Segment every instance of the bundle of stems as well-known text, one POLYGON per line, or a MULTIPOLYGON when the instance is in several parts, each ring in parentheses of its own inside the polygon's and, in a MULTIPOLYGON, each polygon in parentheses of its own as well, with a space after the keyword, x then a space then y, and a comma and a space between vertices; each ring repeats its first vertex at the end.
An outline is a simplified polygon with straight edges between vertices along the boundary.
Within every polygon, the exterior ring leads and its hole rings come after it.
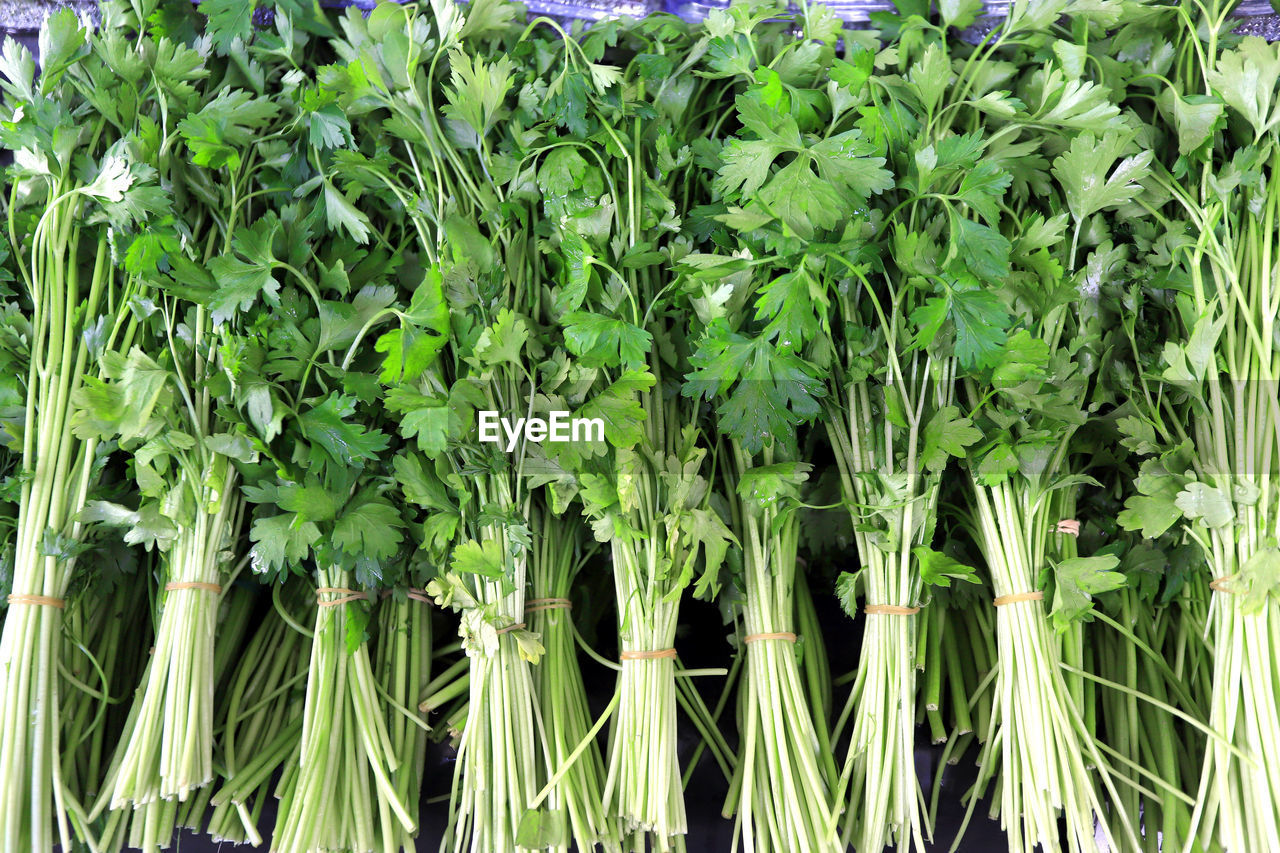
POLYGON ((141 581, 152 560, 138 560, 134 553, 120 544, 95 542, 95 554, 86 558, 95 591, 94 596, 77 596, 70 601, 64 617, 64 661, 59 668, 68 687, 62 708, 63 740, 62 770, 64 782, 81 802, 93 802, 99 795, 112 755, 112 747, 118 740, 130 707, 127 703, 142 676, 152 639, 149 616, 149 585, 141 581))
POLYGON ((259 828, 263 810, 271 796, 273 775, 296 754, 302 728, 302 717, 312 634, 297 618, 308 611, 310 595, 305 583, 298 581, 271 588, 272 606, 244 648, 220 697, 215 758, 221 780, 214 787, 208 819, 208 835, 221 842, 262 844, 263 837, 259 828))
POLYGON ((1157 365, 1138 350, 1140 329, 1132 329, 1135 356, 1149 371, 1134 397, 1157 455, 1145 460, 1123 522, 1156 537, 1176 522, 1207 561, 1208 629, 1212 660, 1212 688, 1208 702, 1209 741, 1188 838, 1207 848, 1216 843, 1227 850, 1263 849, 1280 844, 1280 768, 1270 756, 1280 735, 1280 672, 1277 668, 1280 602, 1276 595, 1280 498, 1275 487, 1280 419, 1280 352, 1273 332, 1277 320, 1275 274, 1280 216, 1280 194, 1274 181, 1280 162, 1280 128, 1275 103, 1277 48, 1256 38, 1228 38, 1230 4, 1190 3, 1179 11, 1183 48, 1160 97, 1166 107, 1204 98, 1216 120, 1177 139, 1178 160, 1164 163, 1153 179, 1171 201, 1163 210, 1148 209, 1162 228, 1182 237, 1175 251, 1158 262, 1178 291, 1166 295, 1153 288, 1151 303, 1164 309, 1167 337, 1157 365))
POLYGON ((139 277, 116 268, 111 239, 125 239, 147 206, 136 195, 154 177, 154 170, 135 162, 121 131, 95 112, 75 116, 86 100, 74 78, 83 71, 89 38, 69 9, 48 18, 45 27, 60 32, 68 61, 45 71, 36 87, 29 53, 11 41, 7 50, 26 59, 25 70, 2 84, 7 98, 0 144, 13 150, 38 139, 25 168, 11 173, 6 225, 24 308, 30 312, 21 455, 22 482, 13 552, 13 581, 0 649, 0 847, 15 850, 71 849, 73 822, 78 836, 85 831, 83 810, 67 789, 61 772, 59 663, 62 657, 62 618, 66 595, 74 575, 83 528, 79 515, 91 496, 101 469, 97 436, 80 436, 72 426, 72 401, 88 378, 97 374, 105 354, 127 350, 133 344, 135 320, 127 305, 141 285, 139 277), (97 164, 92 171, 75 166, 81 162, 97 164))
MULTIPOLYGON (((642 540, 611 540, 621 664, 610 731, 604 798, 611 813, 620 819, 636 850, 645 850, 646 836, 657 850, 683 849, 683 836, 688 831, 677 746, 676 634, 680 588, 668 572, 694 558, 673 523, 682 507, 670 505, 672 486, 688 490, 688 486, 661 480, 647 463, 634 472, 638 500, 632 529, 645 532, 642 540)), ((673 470, 685 472, 700 487, 689 496, 694 501, 701 501, 707 484, 697 475, 704 453, 692 446, 692 431, 686 431, 684 454, 673 459, 673 470)), ((649 424, 655 419, 654 409, 648 409, 649 424)))
MULTIPOLYGON (((645 448, 633 459, 640 464, 632 470, 638 500, 630 512, 622 513, 616 503, 612 508, 631 529, 643 533, 633 539, 617 537, 610 542, 617 609, 621 665, 610 732, 604 797, 611 814, 617 815, 632 838, 633 849, 644 850, 646 837, 656 850, 683 849, 683 835, 688 831, 677 745, 677 706, 680 695, 676 681, 678 656, 675 647, 680 592, 688 580, 679 566, 690 566, 697 558, 698 541, 689 542, 679 522, 682 513, 706 513, 708 483, 698 473, 705 453, 695 445, 696 431, 687 428, 669 456, 645 448)), ((646 424, 651 440, 662 435, 662 418, 650 407, 646 424)), ((714 573, 718 559, 710 555, 708 571, 714 573)), ((712 530, 718 539, 725 534, 712 530)))
POLYGON ((938 624, 927 629, 930 637, 939 625, 947 630, 946 636, 954 641, 956 651, 944 650, 929 643, 918 643, 917 649, 926 649, 923 671, 926 680, 922 705, 935 744, 942 732, 947 732, 929 802, 930 821, 936 821, 940 801, 944 794, 946 767, 958 765, 974 743, 983 744, 992 731, 993 695, 997 651, 992 613, 988 608, 977 606, 985 597, 973 594, 961 604, 947 606, 935 599, 930 618, 938 624), (931 701, 936 696, 939 707, 934 708, 931 701))
MULTIPOLYGON (((993 816, 998 811, 1011 850, 1061 849, 1060 819, 1064 825, 1068 850, 1090 850, 1097 830, 1112 844, 1138 845, 1137 817, 1123 810, 1113 774, 1098 745, 1096 732, 1088 725, 1082 652, 1082 629, 1078 621, 1056 631, 1042 605, 1044 594, 1038 589, 1047 565, 1062 566, 1075 557, 1074 535, 1061 529, 1060 521, 1074 519, 1073 487, 1065 486, 1049 492, 1015 475, 993 486, 973 481, 972 532, 989 569, 994 598, 997 651, 994 709, 979 761, 980 775, 969 795, 971 811, 991 781, 998 779, 999 797, 992 805, 993 816), (1109 820, 1105 801, 1115 807, 1109 820)), ((1052 483, 1057 476, 1053 464, 1045 471, 1052 483)), ((1114 566, 1114 558, 1091 558, 1108 561, 1101 566, 1114 566)))
MULTIPOLYGON (((407 588, 386 592, 376 616, 375 644, 373 664, 379 690, 384 703, 392 754, 401 762, 392 772, 392 780, 400 800, 411 808, 420 801, 429 728, 419 707, 423 691, 430 680, 433 655, 430 600, 422 589, 407 588)), ((399 836, 385 840, 385 849, 415 850, 415 833, 396 825, 392 830, 399 836)))
POLYGON ((621 850, 621 840, 615 821, 606 813, 603 795, 605 771, 577 653, 577 637, 572 614, 574 581, 595 549, 585 546, 582 520, 555 514, 551 506, 538 506, 534 529, 540 531, 530 563, 531 596, 524 607, 528 629, 539 636, 545 653, 534 671, 535 688, 542 714, 543 740, 551 778, 545 791, 548 810, 566 822, 570 832, 550 849, 568 851, 570 837, 577 850, 621 850))
MULTIPOLYGON (((918 663, 929 647, 918 639, 929 636, 931 608, 921 617, 924 589, 919 560, 938 556, 929 549, 935 531, 943 461, 924 462, 926 435, 937 429, 961 429, 960 443, 968 439, 969 423, 957 418, 952 401, 956 363, 953 356, 927 354, 912 347, 904 301, 911 298, 911 288, 896 273, 885 277, 889 289, 882 297, 865 281, 837 297, 844 317, 857 318, 856 301, 875 303, 880 335, 874 336, 887 355, 882 374, 844 383, 838 367, 832 383, 844 391, 833 395, 826 425, 853 520, 860 565, 859 579, 865 592, 865 622, 857 675, 843 716, 852 714, 849 806, 842 836, 860 849, 881 850, 895 840, 908 839, 917 850, 930 835, 914 763, 918 663), (883 414, 890 407, 902 412, 906 427, 883 414)), ((845 364, 852 365, 862 354, 851 341, 845 364)), ((907 217, 925 217, 928 212, 909 206, 907 217)), ((932 695, 933 679, 926 684, 926 712, 932 695)), ((942 733, 930 715, 935 742, 942 733)))
POLYGON ((1189 838, 1195 801, 1191 794, 1198 782, 1200 758, 1206 746, 1203 737, 1179 737, 1177 709, 1203 723, 1207 715, 1174 668, 1180 665, 1176 656, 1165 658, 1176 641, 1171 635, 1183 632, 1172 607, 1158 605, 1133 586, 1117 591, 1099 603, 1098 621, 1086 626, 1084 669, 1098 678, 1093 708, 1085 708, 1092 728, 1101 732, 1099 747, 1115 760, 1116 774, 1128 778, 1113 809, 1142 817, 1141 847, 1130 847, 1122 840, 1120 849, 1157 853, 1164 838, 1189 838))
MULTIPOLYGON (((100 818, 110 793, 110 783, 117 772, 123 754, 117 749, 112 757, 101 796, 97 798, 92 817, 100 828, 96 838, 97 845, 104 851, 119 851, 126 847, 151 852, 169 848, 177 828, 186 827, 197 830, 202 829, 211 791, 206 787, 185 801, 157 799, 146 803, 111 809, 100 818)), ((218 621, 219 643, 213 666, 215 683, 223 683, 240 653, 243 639, 249 628, 257 598, 255 587, 248 585, 231 586, 222 598, 218 621)), ((129 706, 129 715, 123 727, 125 732, 135 725, 140 706, 135 703, 129 706)), ((158 586, 150 591, 153 601, 161 595, 158 586)), ((154 653, 146 650, 148 660, 154 653)))
POLYGON ((381 700, 368 645, 350 621, 359 617, 349 611, 362 606, 367 594, 352 592, 353 574, 337 565, 317 569, 314 626, 297 757, 286 765, 278 788, 279 816, 272 840, 273 850, 300 853, 317 849, 385 850, 397 845, 402 833, 416 831, 416 818, 396 787, 392 774, 407 757, 397 754, 387 729, 386 710, 381 700), (356 631, 354 649, 348 637, 356 631))
POLYGON ((986 608, 974 606, 982 599, 976 598, 962 606, 949 606, 940 601, 921 623, 921 630, 916 645, 916 671, 923 679, 921 700, 917 709, 917 725, 927 725, 933 743, 940 744, 955 739, 965 739, 963 743, 957 743, 948 754, 948 761, 957 762, 977 730, 985 733, 990 711, 986 677, 991 671, 994 651, 987 639, 993 633, 986 608), (943 638, 953 638, 961 653, 953 654, 943 638))
POLYGON ((112 809, 166 798, 182 801, 213 780, 213 748, 215 668, 215 637, 223 585, 233 583, 235 574, 225 568, 243 505, 234 493, 236 479, 232 468, 224 462, 224 479, 217 485, 226 500, 215 500, 213 512, 197 514, 193 527, 184 529, 163 557, 162 575, 166 580, 158 595, 159 616, 153 653, 135 699, 137 713, 122 740, 123 754, 113 773, 112 809))
MULTIPOLYGON (((821 636, 797 635, 798 584, 797 553, 799 537, 798 488, 807 477, 808 466, 791 460, 783 446, 766 447, 757 455, 749 454, 738 441, 731 443, 729 473, 737 483, 737 501, 733 502, 734 526, 743 548, 743 635, 740 640, 746 663, 739 697, 738 724, 741 740, 735 774, 724 812, 736 814, 735 837, 740 833, 744 850, 770 850, 793 844, 807 850, 841 850, 832 798, 837 772, 822 704, 811 703, 814 687, 801 669, 797 641, 802 640, 805 655, 815 643, 820 649, 821 636)), ((805 662, 807 673, 823 660, 805 662)))
MULTIPOLYGON (((539 749, 538 710, 531 665, 539 660, 543 649, 536 635, 528 630, 524 619, 529 553, 521 540, 529 528, 511 523, 479 520, 466 527, 475 537, 457 547, 449 574, 431 581, 427 588, 441 606, 450 606, 462 613, 460 632, 468 657, 468 704, 458 743, 457 764, 451 794, 451 818, 444 843, 455 850, 534 849, 543 846, 551 825, 529 817, 547 766, 539 749)), ((499 508, 519 518, 528 518, 529 498, 500 471, 476 477, 469 486, 476 507, 490 507, 489 517, 499 508)))

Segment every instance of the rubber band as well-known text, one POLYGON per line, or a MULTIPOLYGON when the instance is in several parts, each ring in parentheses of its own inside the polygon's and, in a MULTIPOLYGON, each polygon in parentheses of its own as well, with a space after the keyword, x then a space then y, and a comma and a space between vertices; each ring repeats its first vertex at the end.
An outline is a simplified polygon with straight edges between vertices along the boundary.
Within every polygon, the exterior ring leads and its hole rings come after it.
POLYGON ((1044 596, 1043 591, 1031 591, 995 597, 992 604, 997 607, 1020 602, 1029 601, 1036 601, 1043 600, 1044 596))
POLYGON ((1080 521, 1073 519, 1064 519, 1057 522, 1054 530, 1057 533, 1070 535, 1079 538, 1081 527, 1080 521))
POLYGON ((340 605, 359 600, 365 600, 369 597, 362 592, 345 588, 317 588, 317 605, 321 607, 331 607, 340 605), (325 594, 331 594, 338 595, 341 597, 331 600, 325 600, 319 597, 325 594))
POLYGON ((919 613, 921 609, 919 606, 906 606, 882 604, 872 604, 864 607, 864 613, 870 615, 881 615, 910 616, 919 613))
POLYGON ((527 623, 521 622, 517 622, 508 625, 503 628, 497 630, 496 633, 500 635, 516 630, 525 628, 527 623))
POLYGON ((214 583, 192 582, 176 582, 174 583, 167 583, 164 587, 164 591, 171 591, 188 589, 208 591, 214 594, 220 594, 223 590, 221 585, 214 583))
POLYGON ((559 609, 572 609, 572 602, 566 598, 544 598, 542 599, 534 599, 527 602, 524 611, 526 615, 531 613, 559 609))
POLYGON ((797 634, 790 632, 773 632, 771 633, 765 633, 751 634, 744 637, 743 642, 747 644, 759 641, 772 640, 784 641, 794 644, 797 640, 797 634))
POLYGON ((621 661, 650 660, 675 658, 677 654, 675 647, 666 649, 649 651, 622 651, 619 656, 621 661))
POLYGON ((47 606, 61 609, 65 608, 65 600, 53 597, 40 595, 10 594, 6 596, 8 604, 21 604, 37 606, 47 606))
POLYGON ((1209 588, 1214 591, 1224 593, 1235 595, 1243 594, 1240 591, 1231 589, 1225 585, 1235 578, 1234 574, 1233 576, 1223 576, 1213 579, 1209 584, 1209 588))
MULTIPOLYGON (((408 588, 405 592, 407 599, 427 604, 433 603, 433 599, 428 594, 425 589, 413 588, 408 588)), ((395 594, 393 590, 383 590, 379 596, 380 600, 385 600, 395 594)))

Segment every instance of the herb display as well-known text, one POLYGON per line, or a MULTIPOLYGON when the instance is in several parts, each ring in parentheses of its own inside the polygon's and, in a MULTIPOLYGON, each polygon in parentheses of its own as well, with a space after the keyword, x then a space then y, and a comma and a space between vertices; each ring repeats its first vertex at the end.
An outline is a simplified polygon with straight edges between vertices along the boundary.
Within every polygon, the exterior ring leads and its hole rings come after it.
POLYGON ((1280 47, 1234 33, 1228 4, 1017 0, 998 24, 978 27, 981 3, 901 1, 854 30, 823 6, 739 0, 693 24, 668 15, 567 24, 500 0, 325 10, 314 4, 107 0, 98 26, 62 11, 47 18, 36 57, 11 38, 0 47, 0 546, 0 846, 7 850, 164 850, 180 829, 289 852, 413 850, 431 825, 454 852, 704 849, 692 808, 718 796, 732 848, 752 851, 933 849, 943 800, 961 800, 964 832, 981 810, 1001 824, 1009 850, 1262 850, 1280 847, 1278 610, 1276 268, 1280 47), (922 777, 916 757, 936 743, 941 771, 922 777))

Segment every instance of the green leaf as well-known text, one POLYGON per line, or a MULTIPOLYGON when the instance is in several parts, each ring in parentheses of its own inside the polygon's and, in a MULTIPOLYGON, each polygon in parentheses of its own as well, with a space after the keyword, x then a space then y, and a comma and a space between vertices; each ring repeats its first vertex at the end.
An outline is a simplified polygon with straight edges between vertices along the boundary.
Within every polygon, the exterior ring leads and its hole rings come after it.
POLYGON ((894 184, 893 175, 884 168, 886 162, 883 157, 874 156, 879 149, 874 143, 861 137, 861 131, 853 130, 827 138, 816 144, 810 149, 819 176, 842 191, 842 210, 849 210, 855 206, 865 205, 870 198, 891 189, 894 184))
POLYGON ((445 402, 424 397, 421 405, 405 413, 401 421, 400 432, 406 438, 416 438, 418 447, 431 458, 444 452, 448 446, 451 411, 445 402))
POLYGON ((1277 81, 1280 81, 1280 44, 1270 44, 1262 38, 1249 36, 1241 40, 1236 49, 1223 52, 1207 73, 1208 81, 1221 95, 1223 100, 1251 124, 1260 137, 1277 120, 1272 115, 1277 81))
POLYGON ((296 516, 287 513, 268 517, 259 517, 254 520, 249 536, 253 544, 251 551, 251 565, 256 573, 264 574, 295 568, 306 558, 312 545, 321 539, 320 529, 313 522, 296 522, 296 516))
POLYGON ((835 228, 871 197, 892 187, 892 175, 883 168, 885 161, 872 141, 862 138, 860 130, 846 131, 806 147, 794 118, 765 103, 763 86, 737 96, 738 115, 746 130, 760 139, 732 139, 722 147, 715 187, 724 197, 734 196, 742 200, 741 207, 754 200, 786 223, 800 238, 810 238, 816 229, 835 228), (793 158, 774 172, 775 160, 789 153, 793 158))
POLYGON ((950 302, 947 297, 930 297, 921 305, 911 312, 910 318, 916 329, 912 343, 912 348, 927 348, 932 344, 947 318, 950 302))
POLYGON ((691 360, 692 367, 681 392, 686 396, 712 399, 718 396, 725 398, 718 408, 720 429, 742 443, 747 452, 755 453, 778 438, 790 443, 794 439, 796 426, 814 418, 821 412, 818 400, 825 396, 825 385, 814 376, 813 367, 793 353, 778 350, 764 338, 750 339, 729 330, 723 321, 715 321, 691 360))
POLYGON ((326 180, 324 184, 324 199, 327 225, 333 232, 343 228, 359 245, 368 242, 373 227, 367 216, 330 182, 326 180))
POLYGON ((1005 481, 1011 474, 1017 470, 1019 465, 1017 457, 1012 448, 1002 443, 994 446, 981 459, 976 470, 976 478, 981 485, 988 486, 995 486, 1005 481))
POLYGON ((519 366, 522 362, 521 355, 525 344, 529 338, 529 331, 527 321, 507 307, 499 311, 496 321, 482 332, 475 345, 475 354, 482 365, 494 365, 507 363, 519 366))
POLYGON ((999 221, 998 202, 1012 182, 1012 176, 992 161, 985 160, 965 172, 957 195, 963 201, 988 223, 993 225, 999 221))
POLYGON ((423 466, 421 458, 417 455, 399 454, 393 460, 393 467, 397 481, 401 486, 405 499, 415 505, 423 508, 441 511, 457 511, 442 482, 427 468, 423 466))
POLYGON ((482 542, 471 540, 461 543, 454 549, 451 565, 451 571, 466 574, 473 574, 494 580, 504 577, 505 563, 501 542, 492 539, 482 542))
POLYGON ((1051 618, 1058 632, 1066 630, 1071 624, 1085 617, 1092 608, 1092 596, 1125 587, 1125 576, 1113 570, 1119 565, 1119 558, 1114 555, 1099 556, 1070 558, 1057 563, 1053 570, 1055 585, 1051 618))
POLYGON ((563 847, 569 843, 568 824, 564 810, 545 809, 527 810, 520 819, 515 840, 516 845, 525 848, 539 850, 551 847, 563 847))
POLYGON ((221 256, 210 260, 209 269, 218 285, 217 291, 210 297, 209 304, 212 322, 216 325, 221 325, 234 318, 238 313, 249 310, 261 295, 271 305, 277 305, 280 283, 274 278, 270 265, 247 263, 231 256, 221 256))
POLYGON ((1148 455, 1159 451, 1159 445, 1154 426, 1144 419, 1132 415, 1118 419, 1117 426, 1122 436, 1121 443, 1125 448, 1138 455, 1148 455))
MULTIPOLYGON (((1087 79, 1070 80, 1060 68, 1053 67, 1044 73, 1039 102, 1033 112, 1036 120, 1044 124, 1089 131, 1117 128, 1121 125, 1119 108, 1113 101, 1108 89, 1087 79)), ((1057 17, 1050 3, 1027 4, 1039 7, 1039 11, 1057 17)))
POLYGON ((385 332, 375 343, 375 350, 385 355, 379 379, 384 384, 417 380, 434 362, 447 341, 445 337, 423 331, 411 325, 385 332))
POLYGON ((152 437, 166 426, 166 409, 173 392, 168 386, 170 373, 135 345, 127 355, 113 351, 102 353, 102 373, 106 380, 87 375, 73 397, 75 411, 72 417, 73 433, 82 438, 118 439, 123 445, 152 437))
POLYGON ((924 583, 941 587, 950 587, 953 579, 975 584, 980 583, 974 568, 965 565, 945 554, 924 546, 916 546, 911 551, 918 564, 921 578, 924 583))
POLYGON ((979 280, 998 282, 1007 277, 1010 271, 1010 260, 1011 244, 1002 234, 986 225, 961 217, 953 213, 951 217, 953 248, 959 258, 979 280))
POLYGON ((906 76, 912 90, 916 93, 924 112, 931 114, 938 104, 951 81, 952 73, 947 54, 939 44, 931 42, 908 71, 906 76))
POLYGON ((859 610, 857 593, 859 580, 858 573, 841 572, 836 582, 836 592, 843 611, 851 618, 857 618, 859 610))
POLYGON ((30 51, 11 36, 6 36, 0 51, 0 90, 9 94, 12 103, 34 100, 35 61, 30 51))
POLYGON ((246 436, 227 433, 221 433, 207 436, 204 441, 205 446, 214 453, 219 454, 243 463, 250 464, 257 462, 258 454, 251 442, 246 436))
POLYGON ((112 526, 127 526, 136 522, 138 518, 138 513, 118 504, 100 500, 94 500, 88 502, 78 517, 79 521, 87 524, 100 523, 112 526))
POLYGON ((235 38, 248 43, 252 32, 252 16, 256 6, 256 0, 202 0, 198 7, 199 11, 207 17, 206 32, 216 47, 225 52, 235 38))
POLYGON ((1172 113, 1177 131, 1179 155, 1185 156, 1199 150, 1225 123, 1223 102, 1210 95, 1194 94, 1184 97, 1170 88, 1160 96, 1159 103, 1172 113))
MULTIPOLYGON (((687 583, 687 578, 691 576, 699 546, 703 554, 703 572, 693 591, 694 597, 703 600, 714 600, 720 589, 719 571, 725 560, 730 545, 738 545, 738 540, 714 511, 695 507, 681 515, 681 529, 692 546, 677 586, 682 589, 687 583)), ((674 586, 671 594, 677 593, 674 586)))
POLYGON ((331 535, 333 544, 352 556, 361 555, 380 561, 389 559, 395 554, 403 538, 401 530, 405 525, 397 510, 382 498, 374 498, 346 509, 336 522, 331 535))
POLYGON ((926 469, 934 473, 939 473, 945 469, 949 456, 962 457, 967 447, 982 439, 981 431, 974 427, 971 420, 960 416, 958 407, 947 406, 938 410, 925 426, 920 460, 926 469))
POLYGON ((311 145, 320 150, 335 149, 354 144, 349 120, 341 108, 335 104, 328 104, 317 109, 308 115, 309 140, 311 145))
POLYGON ((1125 508, 1117 518, 1122 527, 1129 530, 1140 530, 1144 537, 1154 539, 1162 535, 1184 515, 1177 502, 1180 491, 1180 481, 1163 469, 1158 459, 1147 459, 1142 466, 1142 475, 1138 478, 1137 485, 1141 494, 1130 496, 1125 503, 1125 508))
POLYGON ((656 380, 647 370, 625 372, 611 385, 591 398, 575 413, 574 417, 591 419, 600 418, 604 423, 605 440, 614 447, 623 448, 633 447, 643 439, 645 422, 647 416, 639 398, 640 393, 650 391, 656 380))
POLYGON ((1203 519, 1204 523, 1212 528, 1226 527, 1236 517, 1230 499, 1222 490, 1203 483, 1194 481, 1187 484, 1177 496, 1175 504, 1190 519, 1203 519))
POLYGON ((1149 150, 1121 159, 1121 155, 1130 145, 1133 135, 1112 131, 1106 132, 1099 138, 1088 130, 1073 139, 1068 149, 1054 161, 1052 172, 1062 187, 1072 216, 1078 224, 1097 212, 1128 203, 1143 191, 1142 183, 1148 176, 1153 153, 1149 150))
POLYGON ((963 29, 971 25, 983 9, 983 0, 938 0, 938 10, 943 22, 946 26, 963 29))
POLYGON ((969 102, 973 107, 983 114, 996 116, 1002 118, 1012 118, 1020 111, 1025 109, 1025 104, 1007 91, 993 91, 985 94, 980 98, 969 102))
POLYGON ((750 468, 741 473, 736 489, 738 495, 750 512, 760 512, 799 498, 799 486, 806 482, 813 466, 802 462, 788 462, 750 468))
POLYGON ((1245 594, 1242 604, 1242 610, 1247 613, 1258 613, 1273 598, 1280 599, 1280 551, 1276 548, 1274 540, 1270 540, 1269 546, 1256 551, 1243 565, 1240 572, 1240 579, 1245 588, 1245 594))
MULTIPOLYGON (((193 161, 196 165, 215 169, 224 167, 233 172, 240 168, 243 152, 259 139, 260 133, 280 111, 277 105, 269 96, 256 98, 249 92, 239 89, 227 89, 222 91, 196 114, 190 115, 179 122, 177 128, 192 154, 193 161)), ((238 0, 224 0, 245 9, 248 4, 238 0)))
POLYGON ((830 303, 824 289, 802 268, 781 275, 760 289, 756 313, 756 319, 768 321, 763 334, 782 348, 795 351, 814 338, 820 331, 830 303))
POLYGON ((622 366, 634 370, 642 369, 647 362, 648 354, 652 346, 652 337, 647 331, 622 320, 590 312, 574 311, 563 318, 565 340, 568 350, 581 358, 584 367, 622 366))
POLYGON ((994 366, 1006 341, 1006 331, 1010 318, 994 294, 986 290, 957 288, 951 292, 949 315, 956 328, 955 353, 962 366, 969 368, 994 366))
POLYGON ((448 51, 451 87, 445 87, 445 97, 449 104, 441 110, 452 121, 466 126, 471 132, 459 134, 460 143, 479 151, 484 138, 496 123, 506 112, 503 106, 506 96, 512 85, 515 66, 505 54, 492 63, 456 48, 448 51))
POLYGON ((274 261, 272 243, 280 228, 280 221, 273 215, 268 215, 249 228, 238 230, 233 241, 233 249, 247 261, 233 255, 225 255, 212 259, 208 266, 217 288, 208 301, 214 325, 220 325, 233 318, 237 313, 249 310, 261 295, 271 305, 279 305, 280 282, 273 276, 274 261))
POLYGON ((298 520, 309 522, 324 522, 332 520, 336 515, 341 504, 341 498, 335 496, 313 480, 306 484, 289 484, 280 488, 277 502, 280 508, 295 514, 298 520))
POLYGON ((347 421, 355 412, 355 398, 334 394, 326 398, 318 405, 302 413, 299 418, 299 423, 306 438, 322 447, 334 460, 344 464, 350 464, 361 459, 375 460, 380 452, 388 448, 389 440, 385 434, 347 421))

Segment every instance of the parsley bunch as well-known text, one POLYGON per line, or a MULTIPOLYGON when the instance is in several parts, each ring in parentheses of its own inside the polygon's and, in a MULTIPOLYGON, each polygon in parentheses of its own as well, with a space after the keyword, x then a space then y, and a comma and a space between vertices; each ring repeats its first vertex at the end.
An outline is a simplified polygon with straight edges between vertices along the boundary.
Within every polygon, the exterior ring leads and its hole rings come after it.
POLYGON ((1280 60, 1275 44, 1232 35, 1227 6, 1213 3, 1184 6, 1171 26, 1142 33, 1178 39, 1182 49, 1161 67, 1152 69, 1148 91, 1156 106, 1150 120, 1164 143, 1150 182, 1163 194, 1145 206, 1158 231, 1141 249, 1149 273, 1131 295, 1148 323, 1127 325, 1138 374, 1129 417, 1119 422, 1125 445, 1144 458, 1120 522, 1150 538, 1172 530, 1197 548, 1206 570, 1189 575, 1181 599, 1196 607, 1210 643, 1212 688, 1208 697, 1209 741, 1187 838, 1232 849, 1280 843, 1279 776, 1273 763, 1262 759, 1279 736, 1274 662, 1280 609, 1274 478, 1278 413, 1274 256, 1280 201, 1274 183, 1278 147, 1275 76, 1280 60))
POLYGON ((557 251, 543 300, 547 321, 564 348, 551 357, 564 378, 558 393, 577 416, 603 421, 605 441, 549 448, 535 463, 535 482, 546 483, 556 501, 574 500, 611 557, 617 615, 620 676, 610 708, 611 726, 603 794, 607 811, 630 837, 633 849, 681 850, 688 827, 678 753, 678 707, 683 706, 727 777, 732 758, 709 710, 680 667, 676 632, 682 596, 692 586, 695 597, 714 597, 719 587, 718 572, 734 539, 716 508, 710 439, 699 421, 697 407, 677 393, 687 361, 686 307, 671 267, 692 249, 679 215, 704 193, 694 167, 694 150, 715 120, 715 85, 697 72, 708 42, 682 23, 660 17, 641 23, 592 28, 566 72, 565 92, 580 92, 530 151, 530 174, 541 190, 546 243, 557 251), (611 70, 599 61, 610 48, 620 64, 611 70))
MULTIPOLYGON (((48 849, 88 833, 85 811, 59 775, 60 736, 57 663, 60 659, 62 603, 71 587, 87 521, 81 514, 94 495, 112 444, 73 416, 75 402, 127 367, 138 333, 137 307, 148 291, 147 279, 167 251, 149 231, 149 224, 170 221, 174 211, 154 165, 169 95, 192 66, 188 56, 168 42, 136 48, 123 34, 87 33, 69 11, 49 18, 42 33, 42 72, 37 82, 33 57, 10 38, 0 54, 5 102, 0 144, 19 154, 10 168, 6 226, 15 261, 22 315, 7 315, 7 328, 24 336, 23 369, 5 375, 10 400, 21 399, 25 410, 20 434, 22 478, 11 590, 19 603, 7 614, 1 646, 0 702, 7 722, 0 729, 0 804, 4 845, 16 849, 48 849), (116 76, 103 57, 116 57, 146 80, 129 89, 128 107, 112 96, 116 76)), ((145 418, 152 404, 154 390, 115 404, 145 418)), ((180 93, 174 114, 184 112, 180 93)))

